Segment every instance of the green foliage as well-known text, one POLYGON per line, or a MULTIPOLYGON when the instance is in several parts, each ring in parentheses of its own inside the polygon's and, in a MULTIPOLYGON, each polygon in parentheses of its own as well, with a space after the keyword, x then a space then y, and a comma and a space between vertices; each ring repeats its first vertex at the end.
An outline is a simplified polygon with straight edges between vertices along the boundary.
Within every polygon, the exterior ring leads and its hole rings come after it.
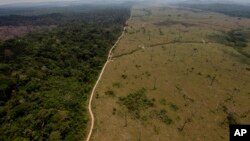
POLYGON ((161 121, 168 125, 174 122, 173 121, 173 120, 167 116, 167 111, 164 109, 159 110, 161 111, 155 111, 155 117, 161 121))
POLYGON ((180 108, 176 105, 172 103, 169 103, 169 107, 175 111, 178 111, 179 109, 180 108))
POLYGON ((241 32, 243 31, 237 31, 233 30, 233 31, 228 32, 226 37, 226 41, 227 41, 229 45, 236 47, 246 47, 247 45, 247 40, 243 33, 241 32))
POLYGON ((165 105, 167 104, 167 102, 165 98, 161 98, 163 99, 160 99, 159 103, 160 101, 160 104, 165 105))
POLYGON ((47 32, 33 33, 21 38, 16 38, 5 41, 0 44, 0 141, 11 140, 32 140, 36 141, 41 140, 81 140, 86 133, 87 121, 87 113, 86 104, 87 98, 107 57, 108 51, 122 31, 125 22, 129 15, 129 9, 124 7, 112 8, 88 9, 84 12, 80 12, 71 7, 67 11, 67 13, 53 14, 49 14, 32 16, 17 16, 13 17, 9 16, 1 17, 0 25, 27 25, 31 24, 38 25, 49 25, 54 24, 58 26, 52 30, 47 32))
POLYGON ((125 75, 124 73, 121 77, 124 79, 128 78, 127 77, 126 73, 125 75))
POLYGON ((237 119, 237 115, 235 113, 231 112, 229 112, 227 107, 226 106, 222 106, 222 108, 223 112, 227 115, 225 119, 222 123, 223 126, 223 124, 226 125, 239 124, 238 120, 237 119))
POLYGON ((118 88, 122 87, 121 83, 117 82, 115 83, 113 83, 112 86, 118 88))
POLYGON ((4 73, 7 73, 10 68, 10 65, 8 64, 0 63, 0 71, 4 73))
POLYGON ((214 35, 209 37, 210 39, 219 43, 222 44, 229 46, 234 47, 239 53, 248 58, 250 58, 250 55, 246 52, 243 49, 243 48, 248 46, 250 40, 249 39, 250 35, 250 31, 248 30, 232 30, 224 34, 220 35, 214 35))
POLYGON ((105 95, 112 97, 115 97, 115 95, 114 91, 110 90, 109 90, 105 92, 105 95))
POLYGON ((129 94, 125 97, 120 97, 119 99, 119 103, 122 105, 124 105, 134 118, 140 119, 142 117, 141 115, 141 111, 147 110, 146 109, 154 106, 154 104, 153 100, 148 99, 148 98, 145 93, 146 91, 145 89, 141 89, 129 94))
POLYGON ((113 108, 112 114, 115 115, 117 110, 115 109, 117 108, 113 108))
POLYGON ((230 113, 228 113, 227 117, 228 125, 237 124, 239 124, 234 114, 230 113))
POLYGON ((49 139, 49 141, 61 141, 61 133, 58 131, 54 131, 50 134, 49 139))

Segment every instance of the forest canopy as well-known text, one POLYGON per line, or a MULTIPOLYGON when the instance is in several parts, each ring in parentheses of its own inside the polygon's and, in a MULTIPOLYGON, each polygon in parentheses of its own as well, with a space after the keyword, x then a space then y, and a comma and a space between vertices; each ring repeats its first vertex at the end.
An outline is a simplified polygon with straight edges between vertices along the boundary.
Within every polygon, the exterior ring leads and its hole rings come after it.
POLYGON ((109 50, 123 30, 123 27, 130 14, 130 7, 115 6, 117 7, 98 6, 88 7, 82 6, 77 9, 73 7, 66 10, 44 9, 39 11, 43 14, 29 15, 18 14, 12 15, 5 15, 0 17, 0 26, 10 26, 35 25, 39 26, 46 25, 57 25, 52 30, 44 32, 36 32, 30 33, 22 37, 18 37, 0 42, 0 136, 0 140, 54 140, 82 140, 86 132, 87 118, 86 101, 99 72, 106 60, 107 54, 109 50))

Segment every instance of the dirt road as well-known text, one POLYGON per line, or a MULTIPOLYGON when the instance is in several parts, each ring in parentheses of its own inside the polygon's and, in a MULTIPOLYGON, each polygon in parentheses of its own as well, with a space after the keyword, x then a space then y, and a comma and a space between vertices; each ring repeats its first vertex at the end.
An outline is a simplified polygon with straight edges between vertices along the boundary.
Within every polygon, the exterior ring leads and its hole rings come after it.
POLYGON ((99 75, 98 79, 95 84, 92 90, 89 102, 88 108, 91 118, 91 125, 88 135, 86 139, 86 141, 89 141, 91 137, 94 126, 94 122, 95 120, 94 115, 92 109, 92 102, 94 94, 99 83, 104 72, 107 65, 111 60, 112 56, 112 53, 114 49, 118 43, 124 35, 125 33, 126 27, 124 27, 122 35, 121 35, 111 49, 110 49, 107 60, 102 69, 102 70, 99 75))

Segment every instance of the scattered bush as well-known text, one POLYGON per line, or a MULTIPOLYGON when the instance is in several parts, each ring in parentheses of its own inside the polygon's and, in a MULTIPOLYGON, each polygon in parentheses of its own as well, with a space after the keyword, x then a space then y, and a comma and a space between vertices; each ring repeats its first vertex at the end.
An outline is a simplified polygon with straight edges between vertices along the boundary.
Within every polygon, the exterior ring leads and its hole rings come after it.
POLYGON ((229 125, 235 124, 233 125, 238 124, 239 124, 234 114, 232 113, 228 113, 227 117, 227 121, 229 125))
POLYGON ((249 31, 237 30, 232 30, 222 35, 216 35, 210 36, 210 39, 219 43, 229 46, 239 48, 246 47, 248 42, 248 40, 250 33, 249 31))
POLYGON ((166 99, 162 98, 160 101, 160 104, 164 105, 168 104, 167 103, 166 99))
POLYGON ((148 99, 145 93, 146 93, 146 91, 145 89, 141 89, 131 93, 125 97, 120 97, 119 99, 119 103, 127 108, 127 109, 134 118, 140 119, 141 117, 141 111, 147 110, 146 109, 154 106, 154 102, 152 100, 148 99))
POLYGON ((113 82, 113 87, 120 88, 122 85, 118 82, 114 83, 113 82))
POLYGON ((115 97, 115 95, 114 91, 110 90, 109 90, 105 92, 105 95, 112 97, 115 97))
POLYGON ((167 111, 164 109, 159 110, 161 111, 155 111, 155 114, 156 118, 163 122, 167 125, 171 124, 172 122, 173 124, 173 120, 167 116, 167 111))
POLYGON ((127 77, 127 75, 123 74, 121 77, 124 79, 128 78, 127 77))
POLYGON ((113 108, 112 114, 115 115, 116 113, 116 108, 113 108))
POLYGON ((178 111, 179 110, 178 106, 172 103, 169 103, 169 107, 175 111, 178 111))

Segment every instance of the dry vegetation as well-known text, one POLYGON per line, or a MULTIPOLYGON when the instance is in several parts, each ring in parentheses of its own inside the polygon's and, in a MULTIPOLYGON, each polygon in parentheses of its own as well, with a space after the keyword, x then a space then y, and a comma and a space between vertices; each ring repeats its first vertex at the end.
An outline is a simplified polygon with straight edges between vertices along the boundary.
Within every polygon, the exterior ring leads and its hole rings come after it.
POLYGON ((189 10, 163 7, 134 7, 132 10, 132 17, 128 22, 128 27, 125 35, 118 45, 114 53, 113 61, 108 66, 97 90, 93 106, 96 119, 94 132, 92 140, 99 141, 127 141, 136 141, 140 140, 145 141, 162 141, 169 140, 173 141, 188 140, 202 140, 213 141, 228 140, 228 124, 233 123, 250 123, 250 111, 249 107, 250 93, 250 68, 249 61, 250 47, 248 43, 246 47, 240 49, 236 47, 230 46, 210 37, 215 36, 223 35, 235 29, 250 29, 250 19, 240 19, 210 12, 198 12, 189 10))

